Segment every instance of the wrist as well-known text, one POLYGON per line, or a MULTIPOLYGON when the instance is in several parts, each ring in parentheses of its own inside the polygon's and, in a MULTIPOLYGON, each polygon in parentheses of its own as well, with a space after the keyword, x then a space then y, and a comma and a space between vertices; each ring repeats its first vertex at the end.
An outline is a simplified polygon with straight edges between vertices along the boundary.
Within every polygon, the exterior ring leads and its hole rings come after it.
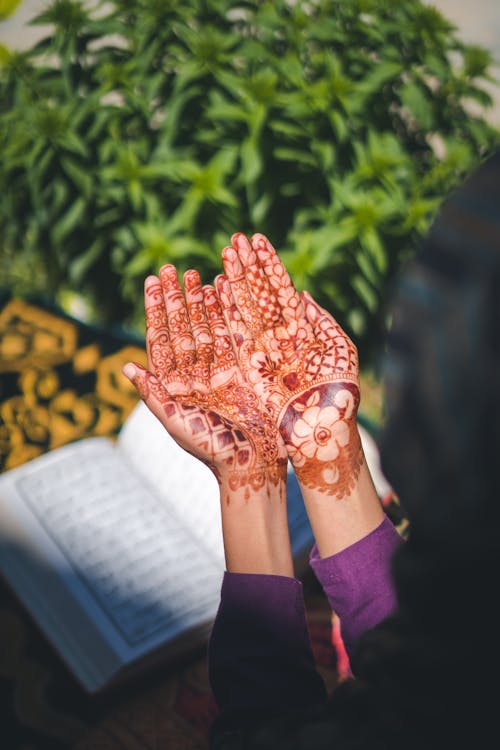
POLYGON ((305 436, 299 451, 293 443, 289 449, 289 457, 301 487, 316 491, 321 495, 327 495, 336 500, 341 500, 352 493, 355 489, 363 459, 363 449, 356 421, 352 420, 348 422, 340 421, 328 431, 320 424, 312 429, 309 435, 305 436))
POLYGON ((225 476, 221 477, 221 512, 227 571, 237 573, 251 573, 293 576, 293 562, 289 537, 286 495, 286 472, 277 482, 268 480, 247 499, 241 489, 233 490, 225 480, 225 476))
POLYGON ((271 464, 265 465, 261 464, 241 469, 235 469, 226 465, 212 466, 213 471, 219 484, 221 496, 221 502, 227 504, 234 503, 239 504, 248 502, 255 496, 265 495, 269 498, 274 497, 286 501, 286 483, 287 459, 283 458, 271 464))
POLYGON ((360 464, 356 475, 344 480, 345 493, 333 496, 316 487, 313 488, 301 480, 300 474, 297 475, 317 546, 321 557, 326 557, 341 551, 373 531, 384 519, 384 511, 372 480, 362 448, 360 448, 360 464))

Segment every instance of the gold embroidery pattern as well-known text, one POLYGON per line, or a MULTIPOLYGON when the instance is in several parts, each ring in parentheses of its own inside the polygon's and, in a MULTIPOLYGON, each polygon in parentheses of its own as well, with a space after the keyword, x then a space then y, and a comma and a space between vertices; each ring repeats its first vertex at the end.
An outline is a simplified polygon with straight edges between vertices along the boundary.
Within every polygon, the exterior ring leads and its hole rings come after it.
POLYGON ((114 437, 138 400, 136 391, 121 373, 121 366, 131 360, 146 365, 145 349, 124 337, 100 331, 43 306, 17 299, 7 301, 0 313, 0 471, 11 469, 47 451, 72 441, 96 435, 114 437))

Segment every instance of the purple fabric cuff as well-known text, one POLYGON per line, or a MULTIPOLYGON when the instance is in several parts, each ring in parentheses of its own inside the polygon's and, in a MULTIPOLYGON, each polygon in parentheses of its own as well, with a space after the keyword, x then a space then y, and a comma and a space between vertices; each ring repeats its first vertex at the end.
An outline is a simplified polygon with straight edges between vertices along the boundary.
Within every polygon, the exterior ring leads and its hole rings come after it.
POLYGON ((219 707, 228 713, 240 710, 278 708, 286 710, 315 704, 325 698, 324 684, 315 669, 305 614, 302 584, 294 578, 275 575, 226 573, 223 580, 220 605, 210 638, 208 656, 210 681, 219 707))
POLYGON ((308 643, 309 636, 307 628, 302 584, 297 579, 285 576, 275 575, 232 573, 225 571, 221 591, 221 601, 220 610, 224 611, 228 605, 233 613, 238 613, 239 618, 243 617, 257 619, 264 624, 268 630, 268 635, 294 643, 308 643))
POLYGON ((401 537, 387 516, 380 525, 366 536, 340 552, 326 558, 320 558, 316 544, 309 555, 311 565, 328 598, 331 607, 339 618, 342 640, 347 653, 350 658, 361 635, 367 630, 372 628, 395 610, 397 603, 391 571, 391 563, 393 555, 402 542, 401 537))

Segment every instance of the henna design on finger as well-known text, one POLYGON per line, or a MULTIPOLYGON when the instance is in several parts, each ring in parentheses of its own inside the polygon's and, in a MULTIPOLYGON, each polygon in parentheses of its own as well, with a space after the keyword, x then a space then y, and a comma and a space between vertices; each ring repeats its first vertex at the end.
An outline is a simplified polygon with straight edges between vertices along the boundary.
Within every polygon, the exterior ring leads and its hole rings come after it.
POLYGON ((169 338, 167 318, 160 281, 157 277, 151 276, 146 279, 145 286, 146 345, 149 366, 153 373, 161 378, 166 378, 175 366, 174 357, 169 338))
POLYGON ((229 282, 235 303, 238 308, 247 327, 253 336, 257 338, 263 330, 263 323, 261 314, 258 307, 255 303, 245 277, 245 273, 237 252, 234 247, 226 247, 222 252, 222 258, 225 274, 229 282))
POLYGON ((254 249, 282 310, 282 315, 286 321, 293 320, 304 320, 304 310, 300 296, 295 289, 290 277, 276 251, 268 239, 268 238, 259 233, 252 235, 251 244, 254 249))
MULTIPOLYGON (((207 284, 203 289, 204 302, 211 334, 213 341, 213 360, 211 371, 214 376, 219 376, 226 373, 232 373, 237 366, 237 361, 233 349, 230 334, 226 325, 217 295, 214 288, 207 284)), ((218 377, 216 382, 220 383, 221 378, 218 377)))
POLYGON ((348 372, 358 372, 359 367, 357 350, 354 344, 331 315, 317 304, 308 292, 302 292, 301 296, 304 304, 306 315, 312 326, 316 338, 323 343, 332 358, 331 367, 348 372))
POLYGON ((195 347, 195 361, 190 369, 191 379, 205 391, 209 390, 210 367, 213 357, 214 345, 207 317, 203 291, 200 277, 197 271, 189 270, 184 274, 184 283, 186 303, 190 325, 195 347))
POLYGON ((269 279, 265 273, 255 251, 245 235, 236 232, 231 239, 232 245, 236 250, 244 268, 247 284, 255 304, 258 308, 262 319, 262 326, 266 329, 285 324, 285 320, 275 295, 269 283, 269 279))
POLYGON ((196 359, 195 345, 190 326, 189 317, 184 295, 180 285, 175 267, 168 264, 160 268, 160 279, 164 295, 170 339, 177 369, 182 370, 193 365, 196 359))
POLYGON ((245 323, 234 301, 231 291, 230 285, 226 277, 222 275, 218 275, 215 280, 216 293, 225 324, 230 335, 235 353, 240 366, 248 368, 249 360, 255 349, 255 341, 245 323))

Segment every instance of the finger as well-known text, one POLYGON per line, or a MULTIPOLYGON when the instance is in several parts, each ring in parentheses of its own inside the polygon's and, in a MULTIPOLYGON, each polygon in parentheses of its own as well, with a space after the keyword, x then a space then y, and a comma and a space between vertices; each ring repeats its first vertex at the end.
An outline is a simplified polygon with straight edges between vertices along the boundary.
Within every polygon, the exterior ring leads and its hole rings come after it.
POLYGON ((264 329, 272 328, 285 323, 276 294, 270 285, 269 280, 255 251, 246 237, 241 233, 235 233, 231 239, 232 247, 236 250, 245 273, 247 285, 254 302, 259 309, 264 329))
POLYGON ((173 265, 167 264, 160 269, 160 279, 164 295, 169 337, 175 360, 176 369, 183 372, 194 364, 196 357, 195 342, 191 331, 188 312, 184 295, 178 279, 176 270, 173 265))
POLYGON ((196 357, 196 361, 199 366, 208 368, 213 358, 213 342, 210 328, 206 313, 203 290, 200 277, 198 272, 194 270, 188 270, 184 275, 184 287, 191 332, 194 340, 196 357))
POLYGON ((230 334, 235 352, 241 366, 246 356, 253 351, 255 343, 253 338, 240 313, 234 301, 229 282, 227 278, 221 274, 215 278, 215 287, 224 319, 230 334))
POLYGON ((122 369, 123 374, 129 379, 148 408, 153 413, 172 436, 179 441, 183 431, 178 428, 182 425, 182 412, 190 408, 175 400, 168 391, 152 373, 136 363, 127 363, 122 369))
POLYGON ((161 380, 167 377, 175 365, 174 355, 170 343, 167 319, 162 287, 159 279, 155 276, 148 276, 145 281, 144 289, 146 327, 146 345, 149 370, 161 380))
POLYGON ((230 285, 233 298, 243 320, 253 336, 257 338, 264 329, 262 318, 259 308, 255 303, 247 283, 245 276, 245 271, 239 258, 238 253, 234 247, 229 246, 223 249, 222 254, 222 259, 225 275, 230 285))
POLYGON ((330 313, 320 306, 312 297, 309 293, 304 291, 300 294, 304 305, 306 317, 312 327, 315 338, 325 343, 330 350, 333 350, 335 363, 336 367, 343 370, 355 370, 358 366, 358 358, 356 346, 354 344, 330 313))
POLYGON ((270 286, 273 291, 281 310, 281 314, 286 321, 298 320, 304 317, 304 310, 300 296, 296 290, 286 269, 273 246, 265 235, 258 233, 252 236, 251 240, 251 244, 269 281, 270 286))
POLYGON ((237 367, 237 362, 232 343, 230 334, 224 318, 217 294, 213 286, 206 284, 203 288, 203 293, 206 312, 213 342, 214 361, 214 365, 212 369, 213 373, 224 371, 237 367))
POLYGON ((164 412, 164 406, 172 399, 158 379, 150 371, 135 363, 126 363, 122 369, 122 373, 127 377, 137 390, 138 394, 152 412, 163 422, 164 412))

